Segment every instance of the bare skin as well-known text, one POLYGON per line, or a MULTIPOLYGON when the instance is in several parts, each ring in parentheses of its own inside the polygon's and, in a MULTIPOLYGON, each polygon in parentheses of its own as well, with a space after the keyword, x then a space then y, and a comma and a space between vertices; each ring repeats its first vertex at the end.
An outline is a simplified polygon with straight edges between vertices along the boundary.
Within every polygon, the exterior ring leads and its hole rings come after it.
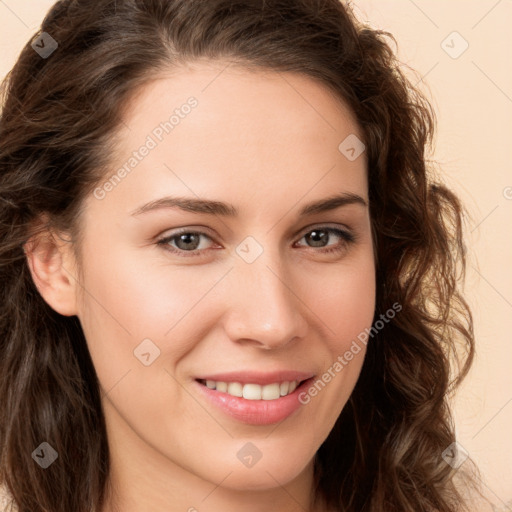
POLYGON ((110 176, 125 163, 155 129, 193 95, 198 103, 118 184, 101 188, 104 197, 89 196, 85 203, 82 277, 64 232, 27 252, 33 278, 46 301, 62 315, 78 315, 100 382, 112 458, 111 485, 115 493, 101 512, 180 511, 312 511, 313 457, 332 428, 357 382, 366 350, 359 351, 312 400, 275 425, 254 425, 232 418, 198 393, 197 375, 241 370, 269 372, 285 369, 303 371, 321 377, 372 322, 375 303, 375 270, 371 235, 365 153, 351 161, 337 147, 351 133, 363 138, 352 114, 322 85, 299 75, 245 70, 221 63, 199 63, 153 81, 136 96, 126 112, 110 176), (132 216, 133 211, 156 199, 171 195, 220 201, 232 204, 240 212, 234 217, 163 208, 132 216), (306 204, 343 193, 359 195, 367 204, 354 203, 299 218, 298 213, 306 204), (187 255, 187 246, 176 237, 165 245, 156 243, 180 229, 202 233, 187 255), (146 366, 133 353, 145 338, 158 347, 159 356, 146 366), (249 442, 256 446, 262 457, 250 468, 236 455, 249 442), (238 247, 262 253, 249 264, 238 247), (327 227, 350 232, 357 239, 350 243, 327 227), (242 245, 249 236, 253 245, 242 245))

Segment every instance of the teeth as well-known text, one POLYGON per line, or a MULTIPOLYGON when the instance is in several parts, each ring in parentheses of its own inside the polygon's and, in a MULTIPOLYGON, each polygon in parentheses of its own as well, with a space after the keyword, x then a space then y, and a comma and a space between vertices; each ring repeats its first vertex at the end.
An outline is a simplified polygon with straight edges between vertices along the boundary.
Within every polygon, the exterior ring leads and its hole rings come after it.
POLYGON ((242 397, 243 395, 243 385, 237 382, 233 382, 228 384, 227 391, 230 395, 237 397, 242 397))
POLYGON ((243 385, 238 382, 230 382, 230 383, 219 381, 206 380, 201 382, 211 389, 227 393, 236 397, 242 397, 248 400, 274 400, 292 393, 297 387, 300 381, 287 381, 279 383, 274 383, 262 386, 257 384, 247 384, 243 385))
POLYGON ((254 384, 245 384, 243 387, 243 398, 250 400, 260 400, 261 398, 262 392, 262 388, 260 385, 254 384))
POLYGON ((227 387, 228 387, 226 382, 224 382, 218 381, 220 382, 216 382, 216 390, 223 392, 227 392, 227 387))
POLYGON ((262 387, 261 398, 264 400, 274 400, 280 398, 280 385, 281 384, 277 383, 276 384, 272 384, 266 385, 262 387))

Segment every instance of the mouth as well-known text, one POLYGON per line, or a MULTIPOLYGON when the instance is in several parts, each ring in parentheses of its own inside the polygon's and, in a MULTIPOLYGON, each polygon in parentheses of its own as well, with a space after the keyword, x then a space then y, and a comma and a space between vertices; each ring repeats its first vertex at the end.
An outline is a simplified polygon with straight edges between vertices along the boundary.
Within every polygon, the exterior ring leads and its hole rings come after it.
POLYGON ((247 400, 277 400, 283 397, 290 395, 308 379, 276 382, 263 385, 252 383, 232 382, 218 381, 206 379, 195 379, 202 385, 214 391, 222 392, 234 397, 243 398, 247 400))
MULTIPOLYGON (((246 376, 237 380, 218 380, 202 378, 195 379, 195 386, 199 398, 203 400, 208 407, 212 407, 231 418, 239 422, 255 426, 262 426, 274 424, 289 418, 291 422, 300 415, 305 408, 299 398, 301 393, 305 392, 314 381, 314 376, 308 378, 303 374, 294 380, 269 379, 268 376, 260 379, 246 376), (259 384, 249 381, 249 379, 266 381, 259 384), (241 382, 244 378, 248 382, 241 382)), ((297 373, 293 373, 292 377, 297 377, 297 373)))

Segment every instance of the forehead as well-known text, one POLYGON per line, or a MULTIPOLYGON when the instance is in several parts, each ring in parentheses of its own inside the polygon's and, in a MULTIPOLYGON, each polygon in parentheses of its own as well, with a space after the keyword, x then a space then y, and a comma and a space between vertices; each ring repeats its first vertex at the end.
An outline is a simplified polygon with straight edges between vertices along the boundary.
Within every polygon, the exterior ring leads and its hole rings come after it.
MULTIPOLYGON (((128 126, 135 125, 140 129, 151 130, 155 123, 169 118, 172 113, 186 103, 190 97, 196 98, 199 108, 195 108, 187 123, 190 127, 208 129, 215 128, 211 134, 236 128, 240 139, 249 133, 240 129, 251 129, 253 140, 258 128, 271 129, 271 133, 279 132, 283 138, 287 133, 296 137, 317 135, 324 136, 346 130, 362 138, 357 122, 351 111, 342 99, 320 81, 298 73, 286 73, 269 70, 248 68, 230 63, 206 61, 176 68, 168 72, 162 72, 151 81, 137 91, 125 108, 124 121, 128 126)), ((263 140, 265 133, 260 132, 259 138, 263 140)))
POLYGON ((361 131, 350 109, 322 83, 299 74, 249 69, 218 62, 191 65, 162 74, 136 92, 123 112, 123 124, 117 134, 118 150, 112 165, 113 174, 124 166, 123 178, 107 196, 112 204, 118 198, 131 203, 154 199, 163 192, 207 197, 237 194, 241 200, 253 197, 257 189, 270 200, 277 191, 284 190, 296 201, 313 189, 332 194, 336 188, 360 194, 366 191, 365 153, 352 162, 342 152, 339 145, 350 136, 362 139, 361 131), (137 154, 145 146, 149 147, 142 158, 137 154))

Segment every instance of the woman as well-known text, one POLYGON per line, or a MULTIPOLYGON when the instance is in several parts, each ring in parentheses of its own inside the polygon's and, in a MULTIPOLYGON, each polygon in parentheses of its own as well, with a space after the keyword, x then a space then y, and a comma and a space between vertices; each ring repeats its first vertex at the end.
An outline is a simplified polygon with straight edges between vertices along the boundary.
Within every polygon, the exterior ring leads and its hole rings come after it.
POLYGON ((463 208, 457 196, 434 178, 424 155, 433 135, 435 116, 427 100, 406 80, 386 39, 390 34, 365 27, 340 1, 65 0, 56 3, 43 22, 41 34, 26 46, 3 86, 4 102, 0 124, 2 312, 0 318, 1 480, 20 511, 259 510, 297 511, 469 511, 468 489, 477 487, 468 461, 461 467, 447 397, 469 371, 474 351, 472 315, 458 287, 465 261, 462 233, 463 208))

